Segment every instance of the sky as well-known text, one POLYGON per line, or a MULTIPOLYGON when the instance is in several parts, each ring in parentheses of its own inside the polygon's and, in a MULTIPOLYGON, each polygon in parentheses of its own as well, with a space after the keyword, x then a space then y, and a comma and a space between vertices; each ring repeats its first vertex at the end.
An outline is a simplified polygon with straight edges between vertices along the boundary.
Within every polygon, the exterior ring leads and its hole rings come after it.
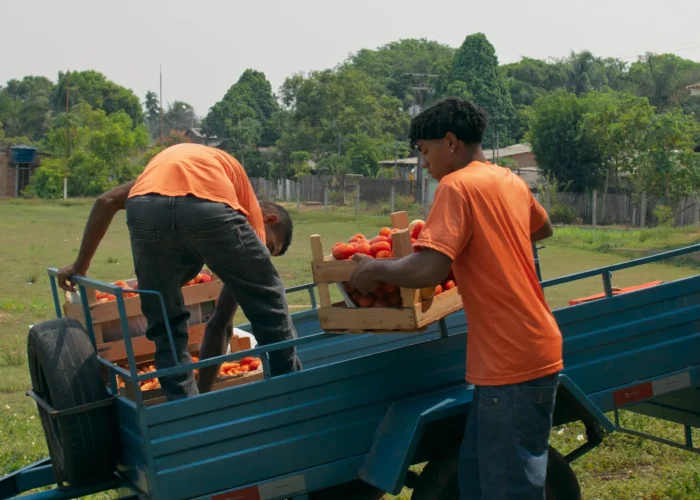
POLYGON ((644 52, 669 52, 700 62, 700 0, 588 0, 584 2, 561 0, 493 0, 488 1, 448 0, 432 3, 425 0, 354 0, 342 2, 330 0, 269 0, 265 1, 215 0, 113 0, 109 1, 81 0, 0 0, 0 14, 4 47, 0 61, 0 82, 29 75, 44 75, 55 81, 59 71, 94 69, 104 73, 108 79, 132 89, 142 100, 147 90, 159 91, 159 65, 163 72, 163 103, 181 100, 191 103, 202 117, 248 67, 264 72, 276 92, 286 77, 298 72, 331 68, 362 48, 374 48, 402 38, 428 38, 457 48, 470 33, 484 32, 494 46, 501 63, 517 62, 523 56, 536 58, 561 57, 586 49, 599 56, 619 57, 631 62, 644 52))

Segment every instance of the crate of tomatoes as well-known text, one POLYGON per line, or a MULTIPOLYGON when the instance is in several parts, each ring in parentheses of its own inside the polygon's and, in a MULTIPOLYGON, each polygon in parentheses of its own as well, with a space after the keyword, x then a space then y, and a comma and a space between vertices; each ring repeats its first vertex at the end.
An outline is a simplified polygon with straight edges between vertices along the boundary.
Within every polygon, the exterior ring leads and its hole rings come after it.
MULTIPOLYGON (((234 362, 226 362, 221 364, 218 375, 213 384, 212 391, 220 390, 226 388, 261 380, 264 378, 261 359, 252 357, 246 357, 234 362)), ((156 378, 139 381, 139 387, 142 392, 142 399, 146 407, 162 403, 167 400, 162 392, 159 380, 156 378)), ((153 352, 146 356, 137 358, 137 371, 139 375, 156 371, 153 361, 153 352)), ((231 353, 251 349, 250 337, 234 337, 231 342, 231 353)), ((134 400, 134 391, 130 384, 126 384, 118 375, 117 382, 120 394, 134 400)), ((199 362, 199 346, 191 350, 192 362, 199 362)), ((116 364, 127 370, 129 369, 125 359, 118 359, 116 364)), ((198 370, 194 369, 195 380, 198 378, 198 370)))
POLYGON ((407 212, 398 212, 391 215, 393 228, 382 228, 377 235, 369 238, 362 234, 353 235, 346 243, 335 243, 329 256, 324 253, 320 235, 311 235, 313 279, 319 290, 320 307, 318 313, 321 326, 326 332, 354 333, 416 332, 424 330, 427 326, 462 308, 462 301, 453 276, 435 288, 421 289, 406 289, 383 283, 372 294, 362 295, 348 283, 357 264, 352 259, 353 254, 360 253, 379 259, 403 258, 413 252, 413 244, 419 236, 424 224, 423 220, 414 220, 409 225, 407 212), (334 303, 331 299, 330 286, 334 284, 338 287, 343 300, 334 303))
MULTIPOLYGON (((206 322, 212 313, 223 283, 208 269, 202 269, 196 277, 183 285, 182 292, 185 305, 189 312, 188 329, 192 335, 203 329, 206 322)), ((123 341, 122 336, 122 330, 115 296, 94 290, 86 289, 86 298, 90 311, 90 315, 97 344, 100 345, 123 341)), ((131 337, 138 337, 145 334, 147 323, 141 311, 140 296, 135 292, 124 292, 124 302, 129 325, 129 333, 131 337)), ((83 298, 79 293, 65 292, 64 315, 78 319, 86 327, 82 302, 83 298)), ((116 280, 113 284, 124 289, 138 290, 137 279, 116 280)))

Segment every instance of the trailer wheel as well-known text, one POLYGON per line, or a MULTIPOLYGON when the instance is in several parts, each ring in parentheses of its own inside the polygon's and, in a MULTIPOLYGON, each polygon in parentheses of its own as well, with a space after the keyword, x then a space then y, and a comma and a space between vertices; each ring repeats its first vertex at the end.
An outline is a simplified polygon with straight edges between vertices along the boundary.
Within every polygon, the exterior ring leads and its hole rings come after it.
MULTIPOLYGON (((417 480, 411 499, 416 500, 438 500, 454 498, 459 498, 459 490, 457 476, 458 452, 455 450, 429 462, 425 467, 417 480)), ((581 500, 580 486, 574 472, 561 454, 551 447, 549 449, 546 488, 546 500, 581 500)))
POLYGON ((352 482, 330 488, 328 488, 315 492, 309 494, 309 500, 380 500, 384 498, 385 492, 380 490, 373 486, 359 479, 352 482))
MULTIPOLYGON (((29 331, 27 347, 28 361, 33 391, 57 411, 65 410, 104 400, 110 397, 101 376, 95 351, 83 326, 76 319, 64 318, 49 321, 35 325, 29 331)), ((116 408, 112 405, 95 408, 80 413, 52 418, 41 405, 37 406, 48 447, 55 479, 60 489, 88 486, 114 478, 119 448, 116 408)))

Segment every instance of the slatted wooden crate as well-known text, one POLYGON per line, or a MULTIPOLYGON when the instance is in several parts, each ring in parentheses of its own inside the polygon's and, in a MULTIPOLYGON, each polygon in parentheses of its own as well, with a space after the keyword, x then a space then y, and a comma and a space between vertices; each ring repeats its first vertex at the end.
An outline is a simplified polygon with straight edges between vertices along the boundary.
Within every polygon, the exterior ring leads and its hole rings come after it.
MULTIPOLYGON (((182 287, 184 303, 191 315, 187 325, 191 337, 196 336, 199 331, 203 332, 204 325, 213 312, 217 300, 223 284, 215 275, 204 269, 202 273, 212 275, 212 281, 189 286, 182 287)), ((87 288, 87 299, 90 310, 93 328, 98 346, 122 339, 122 332, 116 300, 98 304, 94 291, 87 288)), ((146 318, 142 315, 140 295, 125 298, 124 302, 131 336, 135 340, 145 333, 146 327, 146 318)), ((77 293, 65 292, 64 316, 78 319, 82 324, 86 326, 81 296, 77 293)), ((131 287, 135 285, 136 279, 123 280, 131 287)))
MULTIPOLYGON (((427 326, 463 308, 463 304, 457 287, 425 300, 421 298, 420 290, 401 288, 402 303, 400 308, 373 307, 369 308, 348 308, 344 301, 332 303, 329 284, 349 281, 357 264, 351 260, 333 260, 331 256, 325 256, 320 235, 311 235, 311 239, 313 279, 319 289, 320 306, 318 313, 321 327, 327 332, 350 333, 367 333, 416 332, 424 330, 427 326)), ((392 224, 398 231, 392 235, 393 247, 393 255, 397 258, 409 255, 413 252, 410 235, 408 231, 408 216, 406 212, 392 213, 392 224)))
MULTIPOLYGON (((264 378, 262 365, 256 371, 230 376, 220 376, 215 379, 212 389, 214 391, 258 381, 264 378)), ((153 364, 153 352, 145 342, 134 345, 137 368, 142 369, 153 364)), ((150 406, 166 402, 166 398, 160 388, 142 391, 143 405, 150 406)), ((251 349, 250 337, 237 337, 233 335, 230 348, 232 353, 251 349)), ((128 370, 126 355, 118 350, 112 350, 104 354, 116 364, 128 370)), ((127 382, 119 391, 121 395, 125 396, 131 400, 135 400, 133 385, 127 382)), ((201 341, 201 337, 190 340, 190 352, 192 356, 199 357, 199 345, 201 341)), ((113 345, 124 344, 121 342, 114 342, 113 345)), ((152 346, 154 343, 147 342, 152 346)))

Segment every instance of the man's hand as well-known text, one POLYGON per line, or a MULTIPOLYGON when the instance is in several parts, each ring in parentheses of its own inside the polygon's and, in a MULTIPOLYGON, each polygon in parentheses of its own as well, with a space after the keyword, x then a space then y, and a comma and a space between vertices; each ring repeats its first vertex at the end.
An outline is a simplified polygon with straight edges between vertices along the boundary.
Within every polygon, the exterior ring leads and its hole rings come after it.
POLYGON ((57 275, 58 283, 59 287, 64 290, 72 292, 76 292, 75 285, 67 283, 71 277, 76 275, 81 276, 85 276, 88 270, 87 266, 83 266, 78 263, 74 263, 73 265, 66 266, 59 270, 57 275))
POLYGON ((351 285, 363 294, 367 294, 376 291, 380 283, 376 278, 376 274, 373 270, 375 266, 375 260, 368 256, 361 254, 355 254, 352 260, 358 264, 358 265, 351 277, 351 285))

